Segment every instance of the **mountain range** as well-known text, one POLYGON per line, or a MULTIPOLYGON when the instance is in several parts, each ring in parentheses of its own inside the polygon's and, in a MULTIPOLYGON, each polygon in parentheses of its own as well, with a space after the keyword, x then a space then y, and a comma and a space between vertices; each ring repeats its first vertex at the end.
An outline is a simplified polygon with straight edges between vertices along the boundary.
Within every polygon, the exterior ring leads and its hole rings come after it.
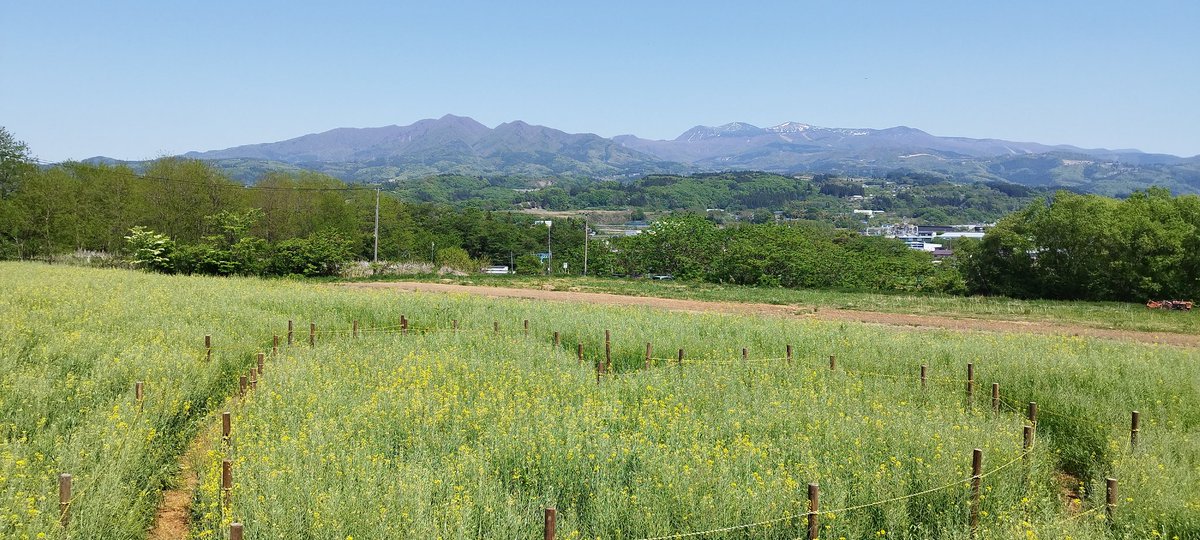
POLYGON ((788 174, 827 173, 879 176, 895 171, 918 172, 957 181, 1008 181, 1027 185, 1069 187, 1077 190, 1118 195, 1157 184, 1179 193, 1200 193, 1200 156, 1190 158, 1128 150, 1088 149, 1065 145, 935 136, 910 126, 881 129, 823 128, 793 121, 765 128, 739 122, 714 127, 696 126, 672 140, 651 140, 629 135, 606 138, 593 134, 573 134, 516 120, 490 128, 470 118, 448 115, 407 125, 370 128, 340 128, 281 141, 203 152, 188 152, 184 157, 211 161, 237 178, 249 182, 269 171, 306 169, 324 172, 352 182, 389 182, 440 174, 524 177, 539 181, 564 176, 603 179, 625 179, 653 173, 684 173, 735 170, 758 170, 788 174))

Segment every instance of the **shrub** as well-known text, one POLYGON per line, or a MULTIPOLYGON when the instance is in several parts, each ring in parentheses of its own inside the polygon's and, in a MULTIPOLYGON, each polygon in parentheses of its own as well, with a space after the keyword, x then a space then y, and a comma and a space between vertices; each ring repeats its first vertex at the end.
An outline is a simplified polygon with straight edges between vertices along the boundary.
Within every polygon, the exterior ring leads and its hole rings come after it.
POLYGON ((130 229, 130 234, 125 237, 130 250, 130 262, 136 267, 169 274, 175 270, 171 257, 175 249, 174 243, 167 235, 155 232, 145 227, 138 226, 130 229))
POLYGON ((467 251, 459 247, 448 247, 437 250, 437 264, 444 268, 463 272, 472 273, 478 272, 482 266, 475 260, 471 258, 467 251))
POLYGON ((352 259, 352 242, 332 232, 318 232, 303 238, 291 239, 278 243, 267 267, 269 274, 280 275, 327 276, 337 275, 340 266, 352 259))

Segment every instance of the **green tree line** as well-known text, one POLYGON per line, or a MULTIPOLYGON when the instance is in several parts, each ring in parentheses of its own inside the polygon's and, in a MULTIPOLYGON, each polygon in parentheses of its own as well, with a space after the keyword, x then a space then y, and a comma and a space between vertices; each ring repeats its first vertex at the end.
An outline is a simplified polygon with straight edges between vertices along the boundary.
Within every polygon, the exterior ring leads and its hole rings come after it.
MULTIPOLYGON (((140 174, 124 166, 71 163, 40 167, 29 156, 28 148, 0 127, 0 258, 47 259, 78 250, 118 253, 158 253, 160 271, 164 260, 171 261, 170 270, 187 273, 228 274, 319 274, 331 272, 339 262, 373 259, 376 191, 371 187, 353 186, 323 174, 310 172, 268 173, 251 187, 235 182, 206 162, 168 157, 154 161, 140 174)), ((534 223, 537 217, 509 212, 494 212, 429 203, 406 203, 384 192, 379 199, 379 256, 381 260, 439 262, 446 258, 507 261, 545 250, 547 229, 534 223)), ((560 220, 550 232, 556 250, 583 242, 582 221, 560 220)))
POLYGON ((447 174, 406 181, 388 187, 404 201, 428 202, 502 210, 525 206, 534 206, 551 210, 612 209, 636 208, 646 211, 702 211, 713 208, 749 215, 756 210, 779 211, 784 217, 837 222, 838 226, 854 228, 861 218, 852 217, 852 210, 859 207, 887 212, 886 220, 909 218, 918 223, 937 224, 991 222, 1030 203, 1039 196, 1050 196, 1052 191, 1001 182, 971 183, 954 182, 945 177, 912 173, 892 174, 882 179, 852 179, 830 174, 808 176, 788 176, 764 172, 745 171, 686 175, 655 174, 627 181, 558 178, 549 186, 513 177, 479 177, 447 174), (852 205, 847 198, 855 195, 866 196, 867 200, 852 205))
POLYGON ((958 244, 958 263, 969 293, 1031 298, 1145 301, 1149 299, 1195 299, 1200 293, 1200 195, 1173 196, 1164 188, 1151 188, 1121 200, 1100 196, 1059 192, 1051 201, 1039 201, 1002 219, 981 241, 958 244))
POLYGON ((619 251, 618 267, 631 273, 658 274, 723 283, 794 288, 832 288, 854 290, 929 292, 960 292, 962 286, 954 267, 935 264, 929 253, 910 249, 898 240, 864 236, 815 222, 797 222, 785 224, 749 224, 722 228, 697 215, 680 215, 656 222, 644 233, 624 240, 619 251))
MULTIPOLYGON (((776 223, 768 211, 763 218, 721 225, 700 214, 684 212, 669 215, 638 236, 592 241, 587 257, 591 275, 671 274, 679 278, 751 285, 897 291, 931 291, 1038 298, 1146 301, 1150 298, 1194 299, 1200 292, 1200 195, 1173 196, 1163 188, 1134 193, 1125 200, 1059 191, 1050 198, 1035 190, 983 185, 972 189, 985 200, 993 192, 1034 201, 1004 218, 980 241, 956 241, 956 257, 941 263, 894 240, 862 236, 834 226, 821 212, 800 215, 819 219, 776 223)), ((79 249, 128 254, 148 268, 185 273, 274 275, 335 273, 343 262, 373 258, 376 190, 312 172, 269 173, 251 187, 235 182, 206 162, 173 158, 158 159, 140 174, 125 167, 74 163, 38 167, 26 146, 0 127, 0 258, 49 258, 79 249)), ((379 259, 394 261, 420 261, 478 267, 487 261, 514 265, 521 273, 581 273, 585 238, 582 220, 560 217, 547 229, 534 215, 435 202, 411 202, 385 190, 379 198, 379 259), (553 265, 536 256, 550 249, 553 265)), ((690 177, 651 176, 637 181, 638 189, 687 187, 698 191, 710 179, 718 191, 732 182, 745 194, 758 193, 760 202, 819 192, 822 182, 845 182, 835 177, 800 180, 792 187, 771 188, 781 177, 750 172, 690 177)), ((934 179, 917 179, 891 199, 911 205, 932 197, 946 204, 970 204, 934 179)), ((595 190, 615 188, 602 181, 595 190)))

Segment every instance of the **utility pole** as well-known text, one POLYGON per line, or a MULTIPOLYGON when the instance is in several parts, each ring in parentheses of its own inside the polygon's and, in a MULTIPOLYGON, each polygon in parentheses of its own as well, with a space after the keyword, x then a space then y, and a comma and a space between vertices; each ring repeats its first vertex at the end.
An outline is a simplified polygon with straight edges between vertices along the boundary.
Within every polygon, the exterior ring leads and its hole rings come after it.
POLYGON ((588 258, 588 216, 584 213, 584 226, 585 246, 583 266, 583 270, 582 275, 585 276, 587 275, 588 258))
POLYGON ((547 270, 547 275, 551 275, 553 267, 552 264, 551 236, 552 225, 552 221, 547 220, 547 259, 548 263, 547 270))
POLYGON ((379 231, 379 214, 380 192, 380 188, 377 187, 375 191, 375 204, 374 227, 374 249, 373 262, 378 262, 379 231))

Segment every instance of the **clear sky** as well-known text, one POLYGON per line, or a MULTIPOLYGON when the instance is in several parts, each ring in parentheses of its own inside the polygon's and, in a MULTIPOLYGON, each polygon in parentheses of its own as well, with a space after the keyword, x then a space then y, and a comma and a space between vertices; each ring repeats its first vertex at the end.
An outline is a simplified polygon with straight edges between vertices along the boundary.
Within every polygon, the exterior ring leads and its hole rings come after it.
POLYGON ((490 126, 517 119, 573 132, 671 139, 692 126, 743 121, 766 127, 790 120, 828 127, 916 127, 937 135, 998 138, 1089 147, 1128 148, 1190 156, 1200 153, 1200 1, 797 1, 780 2, 680 1, 598 2, 493 0, 482 2, 71 2, 0 0, 0 124, 30 145, 35 155, 48 161, 101 155, 130 159, 280 140, 337 127, 400 125, 449 113, 468 116, 490 126))

